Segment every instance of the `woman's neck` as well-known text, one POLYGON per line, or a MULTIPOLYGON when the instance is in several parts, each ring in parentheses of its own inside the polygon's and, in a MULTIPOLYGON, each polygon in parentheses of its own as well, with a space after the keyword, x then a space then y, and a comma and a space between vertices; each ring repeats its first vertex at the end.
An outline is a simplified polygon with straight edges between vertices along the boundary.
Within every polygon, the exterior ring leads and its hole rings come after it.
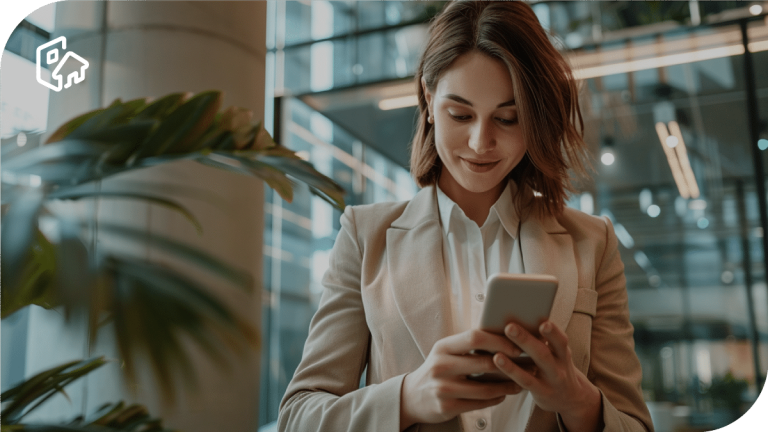
POLYGON ((466 216, 480 227, 484 223, 487 218, 491 208, 496 202, 504 190, 507 182, 503 181, 493 188, 484 192, 473 192, 469 191, 463 187, 447 172, 443 172, 438 181, 438 185, 442 191, 444 193, 459 206, 466 216))

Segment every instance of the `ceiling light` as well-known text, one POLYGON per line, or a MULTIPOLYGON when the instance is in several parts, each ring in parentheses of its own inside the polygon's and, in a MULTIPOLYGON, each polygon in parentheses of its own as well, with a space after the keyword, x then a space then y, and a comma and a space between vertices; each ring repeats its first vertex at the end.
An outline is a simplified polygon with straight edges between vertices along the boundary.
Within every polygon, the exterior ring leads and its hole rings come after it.
POLYGON ((642 211, 645 212, 649 206, 653 203, 653 199, 651 190, 647 188, 643 188, 639 194, 639 204, 642 211))
POLYGON ((683 196, 679 196, 675 198, 674 204, 675 212, 680 218, 685 217, 688 211, 688 200, 682 197, 683 196))
POLYGON ((679 146, 676 146, 675 150, 677 154, 683 174, 685 178, 689 191, 691 197, 695 199, 699 197, 700 193, 695 176, 692 170, 688 156, 686 146, 679 126, 676 121, 670 121, 668 124, 670 133, 678 139, 679 146))
POLYGON ((759 140, 758 141, 758 147, 760 150, 764 150, 768 149, 768 139, 761 139, 759 140))
POLYGON ((635 244, 634 240, 626 228, 622 224, 618 223, 614 225, 614 231, 618 239, 625 248, 629 249, 633 248, 635 244))
POLYGON ((612 165, 615 161, 615 157, 611 151, 609 150, 605 150, 602 155, 601 157, 601 161, 604 165, 608 166, 612 165))
POLYGON ((660 214, 660 208, 657 204, 653 204, 648 207, 647 212, 648 215, 653 218, 658 217, 660 214))
POLYGON ((763 10, 762 6, 758 4, 755 4, 749 7, 749 9, 750 13, 753 15, 759 15, 763 10))
POLYGON ((735 278, 733 272, 729 271, 730 270, 726 270, 722 272, 721 277, 721 281, 726 284, 729 284, 734 281, 735 278))
POLYGON ((707 207, 707 202, 703 199, 696 199, 694 200, 693 200, 688 203, 688 207, 693 210, 705 210, 707 207))
POLYGON ((386 99, 379 101, 378 105, 379 109, 384 110, 389 110, 402 108, 414 106, 418 106, 418 97, 415 95, 409 95, 405 96, 397 97, 386 99))
POLYGON ((697 220, 697 227, 701 229, 704 229, 708 227, 709 226, 709 222, 707 218, 703 217, 702 217, 697 220))
POLYGON ((678 144, 679 142, 677 138, 673 135, 668 135, 665 141, 668 147, 673 148, 675 148, 678 144))
POLYGON ((676 121, 669 121, 667 130, 667 125, 662 122, 656 122, 656 130, 663 149, 668 160, 672 174, 680 194, 684 198, 698 198, 700 194, 696 179, 691 167, 686 148, 679 125, 676 121), (668 145, 673 142, 677 143, 673 146, 668 145))
POLYGON ((662 122, 658 122, 656 125, 656 130, 666 156, 676 185, 680 194, 680 196, 686 199, 691 196, 689 189, 682 172, 675 150, 669 147, 665 144, 667 139, 670 135, 666 125, 662 122))
POLYGON ((650 261, 645 253, 641 251, 637 251, 634 255, 635 260, 639 266, 643 269, 647 271, 652 268, 650 261))
MULTIPOLYGON (((580 68, 576 65, 574 68, 574 78, 580 80, 622 73, 634 72, 641 70, 652 69, 719 58, 745 54, 743 45, 739 43, 720 47, 711 48, 637 60, 580 68)), ((755 52, 751 44, 749 48, 751 52, 755 52)))

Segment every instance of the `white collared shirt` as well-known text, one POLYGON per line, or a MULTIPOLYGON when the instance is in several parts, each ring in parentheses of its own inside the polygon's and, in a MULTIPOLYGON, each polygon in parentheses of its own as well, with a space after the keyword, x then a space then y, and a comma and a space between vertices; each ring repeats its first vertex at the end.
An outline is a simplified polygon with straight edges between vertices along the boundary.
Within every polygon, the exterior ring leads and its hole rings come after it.
MULTIPOLYGON (((512 198, 516 190, 515 182, 510 181, 495 204, 491 208, 489 214, 481 227, 467 217, 459 206, 454 202, 436 185, 437 201, 444 238, 443 245, 443 257, 451 292, 451 300, 454 334, 475 328, 479 322, 485 298, 485 284, 488 277, 496 273, 524 273, 523 264, 518 236, 519 220, 512 198)), ((460 415, 464 431, 523 432, 534 405, 532 396, 527 390, 515 395, 509 395, 499 406, 468 412, 460 415)))

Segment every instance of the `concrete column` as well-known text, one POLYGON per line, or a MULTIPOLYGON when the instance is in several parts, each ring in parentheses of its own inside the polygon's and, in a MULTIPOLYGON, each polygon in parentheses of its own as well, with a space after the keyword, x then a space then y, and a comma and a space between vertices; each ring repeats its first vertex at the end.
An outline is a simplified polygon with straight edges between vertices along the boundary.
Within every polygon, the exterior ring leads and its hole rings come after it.
MULTIPOLYGON (((266 2, 184 1, 150 2, 85 2, 70 1, 57 3, 55 37, 67 36, 67 48, 90 62, 84 82, 51 94, 48 125, 49 134, 65 121, 90 110, 107 105, 118 97, 125 101, 141 97, 158 97, 174 92, 216 89, 224 91, 224 107, 235 105, 253 110, 255 120, 264 118, 266 2)), ((146 245, 122 242, 99 233, 95 242, 97 249, 127 253, 172 265, 207 285, 222 301, 260 329, 263 231, 263 182, 186 161, 119 176, 102 183, 103 190, 141 187, 143 191, 168 196, 187 207, 204 226, 202 236, 178 213, 154 205, 112 200, 77 204, 69 208, 85 216, 147 228, 151 232, 165 234, 202 249, 228 263, 251 273, 256 285, 253 293, 245 293, 190 266, 186 266, 150 250, 146 245), (185 193, 185 189, 203 191, 196 194, 185 193)), ((187 344, 201 381, 198 390, 183 392, 176 409, 165 409, 149 374, 144 373, 138 400, 164 419, 166 426, 186 432, 222 430, 231 431, 253 431, 258 427, 259 349, 252 350, 244 359, 231 355, 232 367, 226 373, 219 370, 192 344, 187 344)), ((87 347, 84 327, 64 329, 59 314, 36 308, 31 312, 27 356, 27 375, 74 358, 103 354, 116 356, 113 342, 103 336, 95 347, 87 347)), ((35 419, 69 418, 83 411, 90 413, 103 403, 128 398, 118 377, 120 368, 117 362, 85 380, 82 387, 69 389, 73 404, 57 396, 35 419)))

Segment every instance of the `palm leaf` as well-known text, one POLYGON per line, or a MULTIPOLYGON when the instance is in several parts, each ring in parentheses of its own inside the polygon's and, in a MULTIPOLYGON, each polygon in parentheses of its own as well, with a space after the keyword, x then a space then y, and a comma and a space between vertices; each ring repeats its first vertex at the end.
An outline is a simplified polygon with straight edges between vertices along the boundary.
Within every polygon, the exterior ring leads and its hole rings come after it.
POLYGON ((147 102, 146 98, 140 98, 124 103, 117 99, 106 109, 89 118, 75 129, 69 134, 69 139, 81 139, 85 140, 92 139, 93 134, 103 133, 104 130, 126 122, 146 106, 147 102))
POLYGON ((327 201, 339 209, 343 209, 345 205, 343 197, 345 190, 331 179, 320 173, 308 162, 300 159, 267 155, 257 157, 259 161, 296 178, 296 179, 305 183, 309 186, 311 191, 327 201))
POLYGON ((28 406, 37 401, 44 401, 60 391, 67 385, 79 378, 102 366, 107 361, 102 357, 97 357, 85 360, 72 361, 41 372, 8 390, 4 392, 0 396, 5 401, 9 401, 7 406, 1 411, 4 424, 14 424, 32 410, 25 410, 28 406))
POLYGON ((174 390, 172 369, 178 371, 189 385, 194 385, 196 378, 181 347, 179 336, 185 334, 200 342, 203 349, 215 360, 221 355, 220 348, 215 346, 212 341, 221 339, 221 332, 238 333, 244 340, 231 348, 242 349, 244 341, 255 345, 258 339, 256 331, 232 313, 205 289, 194 281, 168 269, 133 259, 110 257, 105 264, 115 279, 114 303, 112 313, 115 326, 117 344, 125 364, 125 372, 130 382, 135 376, 134 357, 138 352, 149 355, 155 375, 167 400, 173 401, 174 390))
POLYGON ((145 242, 155 249, 164 251, 175 257, 180 258, 198 268, 203 269, 240 287, 250 290, 254 282, 250 274, 228 265, 197 248, 192 247, 157 233, 148 233, 144 230, 110 223, 103 222, 98 226, 102 232, 124 238, 145 242))
POLYGON ((185 102, 192 96, 192 93, 187 92, 170 94, 150 103, 134 117, 135 120, 150 119, 163 119, 185 102))
POLYGON ((161 420, 150 416, 148 411, 144 406, 136 404, 127 406, 121 401, 117 403, 107 403, 98 408, 96 412, 92 414, 86 420, 80 415, 65 425, 43 424, 21 424, 3 425, 1 431, 6 432, 24 431, 47 432, 166 432, 175 432, 164 427, 161 420))
POLYGON ((76 139, 70 140, 69 139, 40 147, 12 158, 3 161, 3 170, 13 172, 20 171, 27 168, 57 161, 62 161, 71 163, 72 161, 79 162, 85 158, 98 159, 101 155, 110 150, 111 145, 100 142, 76 139))
POLYGON ((182 205, 170 199, 164 198, 159 196, 130 191, 88 191, 64 189, 60 189, 48 195, 50 199, 72 200, 98 198, 111 198, 126 199, 146 201, 163 206, 180 213, 193 225, 199 234, 202 234, 202 226, 192 213, 182 205))
POLYGON ((292 202, 294 183, 289 179, 280 171, 268 165, 248 159, 239 157, 234 157, 227 153, 218 151, 213 153, 206 158, 199 158, 199 162, 219 168, 231 171, 239 174, 255 176, 263 180, 279 194, 282 198, 288 202, 292 202))
POLYGON ((141 146, 132 158, 136 160, 149 156, 155 156, 170 153, 180 153, 188 150, 186 145, 208 129, 213 121, 222 101, 222 96, 220 92, 211 91, 199 93, 171 112, 161 123, 153 133, 141 146))
POLYGON ((159 123, 157 119, 146 119, 142 120, 134 120, 128 123, 118 124, 113 125, 109 124, 89 132, 79 139, 94 141, 113 143, 127 143, 139 144, 145 140, 149 134, 159 123))
POLYGON ((70 120, 58 128, 44 143, 47 144, 63 140, 84 123, 93 117, 103 112, 106 108, 98 109, 83 114, 75 118, 70 120))
POLYGON ((15 292, 8 287, 0 292, 2 299, 0 303, 2 310, 1 315, 3 319, 24 307, 33 304, 49 309, 57 305, 55 285, 53 283, 56 267, 56 253, 54 245, 48 241, 38 228, 31 246, 31 255, 23 270, 19 289, 15 292))

